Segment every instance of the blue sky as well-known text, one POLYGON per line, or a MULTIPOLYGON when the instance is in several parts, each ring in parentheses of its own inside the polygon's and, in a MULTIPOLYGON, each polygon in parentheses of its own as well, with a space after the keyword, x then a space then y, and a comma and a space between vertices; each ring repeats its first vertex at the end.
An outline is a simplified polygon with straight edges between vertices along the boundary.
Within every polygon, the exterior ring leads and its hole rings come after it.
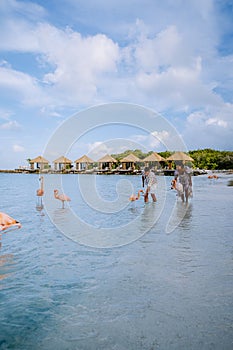
MULTIPOLYGON (((209 148, 232 150, 233 122, 233 1, 215 0, 164 0, 131 0, 127 1, 117 0, 68 0, 32 1, 0 0, 0 31, 1 35, 0 48, 0 169, 16 168, 20 165, 27 165, 26 159, 42 154, 47 143, 57 128, 72 115, 87 108, 104 103, 121 102, 137 104, 158 112, 174 126, 183 139, 188 149, 209 148)), ((82 144, 75 148, 76 158, 105 142, 102 152, 118 153, 119 143, 116 148, 108 146, 117 135, 113 127, 97 129, 82 139, 82 144)), ((151 134, 146 135, 138 130, 126 126, 119 131, 124 138, 133 142, 140 141, 146 150, 164 151, 163 137, 168 137, 166 130, 160 133, 160 143, 155 141, 151 134)), ((130 145, 122 142, 122 149, 130 145)), ((101 152, 94 152, 97 156, 102 156, 101 152)))

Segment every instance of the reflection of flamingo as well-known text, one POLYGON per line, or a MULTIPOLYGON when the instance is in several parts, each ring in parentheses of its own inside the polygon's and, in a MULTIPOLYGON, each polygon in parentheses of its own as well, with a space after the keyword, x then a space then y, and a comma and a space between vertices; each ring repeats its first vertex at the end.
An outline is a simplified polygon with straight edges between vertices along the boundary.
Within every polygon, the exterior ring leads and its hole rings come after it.
POLYGON ((17 221, 8 215, 2 212, 0 212, 0 231, 3 231, 13 227, 17 228, 21 228, 21 224, 17 221))
POLYGON ((131 201, 135 201, 139 199, 140 197, 140 193, 143 193, 143 190, 139 190, 138 193, 138 195, 137 196, 133 194, 133 195, 130 196, 129 200, 131 201))
POLYGON ((54 191, 54 197, 59 200, 62 201, 62 207, 64 210, 64 202, 67 201, 71 201, 71 200, 67 195, 63 194, 58 194, 58 190, 56 188, 54 191))
MULTIPOLYGON (((13 254, 5 254, 0 256, 0 268, 4 266, 6 263, 6 265, 14 263, 13 262, 13 254)), ((4 280, 2 279, 9 277, 11 273, 5 273, 5 269, 2 271, 3 273, 4 274, 0 274, 0 280, 4 280)), ((2 270, 1 268, 0 270, 2 270)))
POLYGON ((39 179, 39 181, 41 181, 40 187, 37 191, 36 193, 38 198, 38 205, 42 206, 42 197, 44 194, 44 179, 42 175, 39 179), (40 196, 40 201, 39 199, 40 196))

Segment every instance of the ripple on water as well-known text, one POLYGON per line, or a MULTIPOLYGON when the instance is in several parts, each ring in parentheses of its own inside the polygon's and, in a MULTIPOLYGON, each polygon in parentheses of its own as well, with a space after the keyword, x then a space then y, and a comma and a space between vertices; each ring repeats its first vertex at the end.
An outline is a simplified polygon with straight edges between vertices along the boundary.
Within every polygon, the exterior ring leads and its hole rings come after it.
MULTIPOLYGON (((72 191, 76 176, 66 176, 65 192, 72 197, 71 205, 79 210, 78 215, 85 220, 93 220, 92 225, 109 226, 118 224, 141 215, 141 230, 152 219, 152 225, 148 232, 131 244, 112 249, 101 249, 82 246, 68 239, 58 231, 44 211, 45 216, 36 210, 35 191, 38 185, 38 178, 34 175, 13 177, 9 175, 1 177, 0 187, 1 203, 7 212, 21 220, 23 225, 22 229, 2 236, 2 246, 0 252, 0 323, 0 349, 35 350, 57 350, 138 349, 231 349, 233 340, 232 333, 232 272, 232 211, 233 207, 232 188, 227 185, 227 179, 223 178, 217 183, 209 183, 207 177, 194 177, 194 197, 190 202, 183 219, 169 235, 164 232, 174 207, 173 222, 179 222, 183 215, 184 205, 177 200, 174 191, 166 190, 166 202, 158 200, 155 206, 151 204, 145 208, 143 201, 138 201, 135 206, 128 205, 119 214, 100 216, 79 202, 72 191), (15 202, 15 192, 16 188, 19 194, 20 202, 15 202)), ((55 207, 55 215, 58 221, 63 223, 66 219, 66 210, 55 207)), ((105 177, 100 177, 97 184, 105 197, 104 181, 105 177)), ((141 177, 131 177, 136 189, 140 186, 141 177)), ((108 177, 107 182, 114 188, 116 178, 108 177)))

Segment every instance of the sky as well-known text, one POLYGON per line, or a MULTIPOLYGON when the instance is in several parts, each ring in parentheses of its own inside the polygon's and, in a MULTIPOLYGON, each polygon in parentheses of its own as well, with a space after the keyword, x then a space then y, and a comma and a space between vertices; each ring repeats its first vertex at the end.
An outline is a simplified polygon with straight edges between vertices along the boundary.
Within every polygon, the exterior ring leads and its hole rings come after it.
MULTIPOLYGON (((175 128, 189 150, 204 148, 212 148, 222 150, 233 150, 233 28, 232 24, 233 12, 233 0, 127 0, 40 0, 34 1, 0 0, 0 157, 0 169, 12 169, 27 165, 27 159, 42 155, 46 146, 57 128, 61 127, 72 116, 87 109, 104 104, 119 103, 138 105, 159 114, 175 128)), ((83 135, 75 147, 75 160, 85 154, 95 154, 96 159, 106 153, 117 153, 129 147, 132 140, 132 147, 159 152, 167 149, 164 139, 169 137, 167 129, 156 131, 156 122, 154 130, 146 132, 133 126, 124 125, 99 127, 83 135), (122 139, 120 145, 111 141, 120 135, 122 139)))

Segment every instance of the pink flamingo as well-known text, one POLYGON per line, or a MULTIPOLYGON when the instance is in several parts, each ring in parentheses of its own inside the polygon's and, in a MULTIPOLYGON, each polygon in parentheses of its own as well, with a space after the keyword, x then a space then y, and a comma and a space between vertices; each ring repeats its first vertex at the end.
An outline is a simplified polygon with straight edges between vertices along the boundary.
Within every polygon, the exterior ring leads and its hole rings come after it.
POLYGON ((218 179, 218 176, 216 175, 209 175, 208 178, 211 179, 218 179))
POLYGON ((41 180, 41 185, 39 189, 37 191, 37 195, 38 197, 42 197, 44 194, 44 181, 43 183, 44 179, 42 175, 39 179, 40 182, 41 180))
POLYGON ((42 198, 44 194, 44 179, 42 175, 39 179, 39 180, 41 183, 40 182, 40 187, 37 191, 36 194, 38 198, 38 205, 42 206, 42 198), (40 201, 39 199, 40 197, 40 201))
POLYGON ((16 220, 8 215, 2 212, 0 212, 0 231, 3 231, 8 229, 9 228, 21 228, 21 223, 16 220))
POLYGON ((133 194, 133 195, 130 196, 129 200, 131 201, 135 201, 139 199, 140 197, 140 193, 143 193, 143 190, 139 190, 138 193, 138 195, 137 196, 133 194))
POLYGON ((62 207, 64 210, 64 202, 67 201, 71 201, 71 200, 67 195, 63 194, 58 194, 58 190, 56 188, 54 191, 54 197, 62 202, 62 207))

